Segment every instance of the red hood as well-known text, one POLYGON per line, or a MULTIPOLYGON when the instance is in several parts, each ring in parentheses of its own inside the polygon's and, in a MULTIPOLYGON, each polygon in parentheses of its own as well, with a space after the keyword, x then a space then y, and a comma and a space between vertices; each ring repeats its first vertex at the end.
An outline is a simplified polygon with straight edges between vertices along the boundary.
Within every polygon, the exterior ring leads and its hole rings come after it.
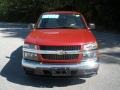
POLYGON ((72 30, 68 29, 50 29, 52 30, 48 29, 42 29, 38 30, 39 29, 32 31, 27 37, 25 40, 25 43, 28 43, 40 45, 52 45, 56 46, 69 45, 80 45, 84 43, 93 42, 97 41, 96 40, 92 33, 91 34, 90 30, 84 29, 77 29, 79 30, 71 29, 72 30))

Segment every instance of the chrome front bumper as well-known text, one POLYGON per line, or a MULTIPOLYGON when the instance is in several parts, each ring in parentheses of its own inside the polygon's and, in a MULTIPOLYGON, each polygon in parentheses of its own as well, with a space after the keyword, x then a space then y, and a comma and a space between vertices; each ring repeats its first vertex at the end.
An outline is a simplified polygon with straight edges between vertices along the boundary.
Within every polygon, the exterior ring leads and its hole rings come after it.
POLYGON ((85 76, 90 75, 97 74, 97 72, 99 65, 97 61, 96 60, 90 61, 88 60, 87 62, 83 62, 79 64, 44 64, 39 62, 28 60, 22 59, 22 65, 25 70, 25 71, 29 71, 34 74, 42 75, 46 75, 59 76, 85 76), (54 75, 52 75, 53 71, 56 71, 54 75), (71 73, 66 73, 66 71, 68 71, 71 73), (61 69, 63 73, 62 75, 61 73, 61 69))

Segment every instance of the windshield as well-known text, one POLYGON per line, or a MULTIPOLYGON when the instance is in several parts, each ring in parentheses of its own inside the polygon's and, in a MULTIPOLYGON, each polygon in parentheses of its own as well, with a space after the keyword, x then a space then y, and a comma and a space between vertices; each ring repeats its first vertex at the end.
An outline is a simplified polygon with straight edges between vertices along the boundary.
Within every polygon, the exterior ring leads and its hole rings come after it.
POLYGON ((44 14, 41 16, 36 28, 50 29, 53 28, 85 28, 86 26, 83 20, 82 19, 81 15, 77 14, 44 14))

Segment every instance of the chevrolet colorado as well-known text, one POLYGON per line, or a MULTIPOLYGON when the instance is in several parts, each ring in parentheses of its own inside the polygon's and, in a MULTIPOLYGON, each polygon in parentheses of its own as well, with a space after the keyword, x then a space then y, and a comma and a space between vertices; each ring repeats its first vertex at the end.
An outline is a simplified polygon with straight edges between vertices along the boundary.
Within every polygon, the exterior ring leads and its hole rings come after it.
POLYGON ((25 39, 23 47, 23 51, 22 66, 27 74, 33 74, 47 76, 92 76, 97 74, 98 69, 99 65, 98 60, 98 47, 97 42, 95 37, 92 33, 90 29, 94 27, 94 23, 89 26, 87 25, 85 20, 82 14, 78 12, 70 11, 54 11, 52 12, 46 12, 41 15, 32 31, 30 33, 25 39))

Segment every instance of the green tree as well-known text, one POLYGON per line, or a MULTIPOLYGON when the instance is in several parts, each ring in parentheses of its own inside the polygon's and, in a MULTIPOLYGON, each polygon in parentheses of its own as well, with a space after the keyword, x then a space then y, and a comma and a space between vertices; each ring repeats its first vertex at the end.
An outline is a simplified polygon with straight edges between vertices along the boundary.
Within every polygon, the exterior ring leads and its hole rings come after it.
POLYGON ((38 18, 41 13, 48 11, 62 10, 62 11, 66 10, 73 11, 80 11, 86 18, 87 16, 87 21, 94 22, 98 24, 100 24, 109 27, 115 27, 119 28, 119 18, 120 14, 118 9, 119 7, 119 1, 107 0, 0 0, 0 20, 3 21, 16 21, 21 22, 19 21, 29 22, 33 22, 37 21, 38 18))

